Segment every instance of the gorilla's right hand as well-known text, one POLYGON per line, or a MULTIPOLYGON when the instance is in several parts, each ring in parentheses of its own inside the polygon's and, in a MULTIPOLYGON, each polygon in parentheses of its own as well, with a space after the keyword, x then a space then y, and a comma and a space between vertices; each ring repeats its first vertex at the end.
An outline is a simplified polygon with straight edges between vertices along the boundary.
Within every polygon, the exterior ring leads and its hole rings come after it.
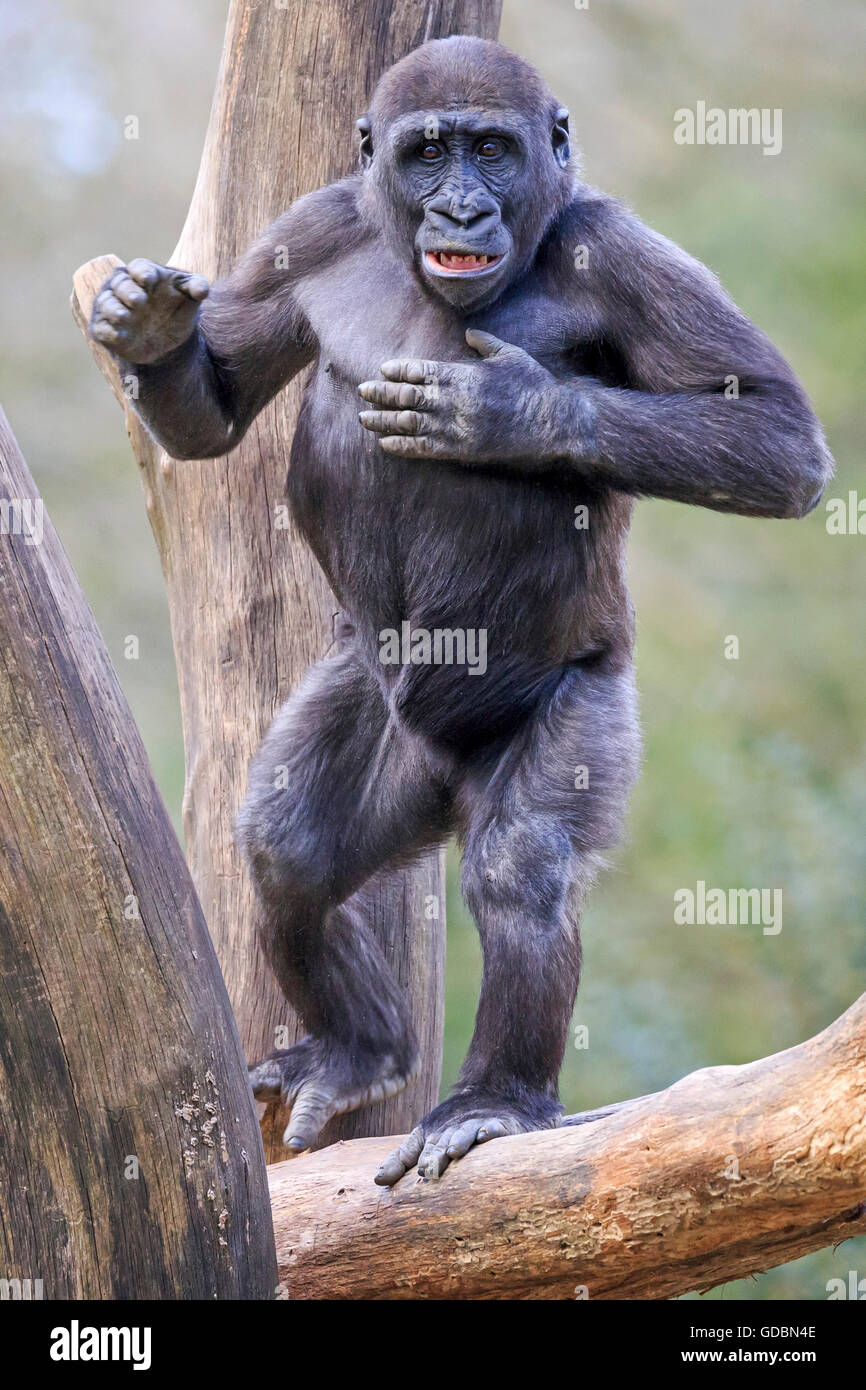
POLYGON ((90 324, 91 336, 124 359, 135 364, 148 364, 162 358, 185 342, 193 332, 199 304, 209 293, 209 283, 203 276, 159 265, 141 257, 115 270, 95 298, 90 324))

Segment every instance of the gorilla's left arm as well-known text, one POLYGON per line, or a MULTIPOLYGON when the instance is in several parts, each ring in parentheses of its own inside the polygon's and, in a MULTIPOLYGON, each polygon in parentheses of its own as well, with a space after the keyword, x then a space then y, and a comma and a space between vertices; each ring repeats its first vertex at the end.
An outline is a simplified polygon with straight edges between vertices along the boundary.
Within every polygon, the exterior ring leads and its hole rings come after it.
POLYGON ((466 340, 486 360, 475 364, 389 361, 381 368, 386 381, 361 384, 362 397, 385 410, 362 412, 362 424, 383 435, 382 448, 409 457, 453 458, 467 465, 495 463, 530 471, 568 465, 588 481, 637 495, 656 496, 747 515, 802 516, 816 505, 833 466, 818 422, 794 373, 768 339, 738 310, 708 269, 607 198, 589 201, 577 226, 567 229, 562 244, 588 243, 588 269, 577 272, 565 256, 557 274, 561 297, 575 306, 575 322, 593 320, 603 343, 614 349, 625 365, 627 386, 611 387, 581 376, 563 382, 520 348, 471 329, 466 340))
POLYGON ((619 489, 745 514, 786 517, 806 515, 817 503, 833 468, 820 425, 793 371, 770 341, 742 314, 707 268, 610 200, 600 198, 590 294, 595 294, 602 328, 627 365, 628 387, 565 392, 563 438, 580 441, 565 452, 581 470, 619 489))

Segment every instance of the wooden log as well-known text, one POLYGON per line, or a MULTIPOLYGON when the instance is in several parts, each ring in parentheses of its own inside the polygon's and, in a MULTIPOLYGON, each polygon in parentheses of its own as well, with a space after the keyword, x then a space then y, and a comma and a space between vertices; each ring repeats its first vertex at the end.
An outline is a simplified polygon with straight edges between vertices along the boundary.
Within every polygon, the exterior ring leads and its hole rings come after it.
MULTIPOLYGON (((263 412, 233 455, 216 461, 174 462, 156 445, 129 409, 126 424, 145 487, 146 503, 165 574, 179 679, 186 759, 184 827, 189 863, 225 975, 245 1051, 252 1060, 295 1038, 299 1030, 254 941, 252 891, 232 834, 252 755, 272 716, 308 666, 331 645, 337 605, 309 551, 280 514, 290 443, 304 383, 300 379, 263 412)), ((352 129, 383 69, 423 41, 458 31, 496 37, 502 0, 317 0, 288 0, 278 5, 232 0, 219 78, 193 201, 171 263, 215 278, 226 273, 241 252, 296 197, 348 173, 357 159, 352 129)), ((443 1029, 445 896, 441 855, 431 854, 415 870, 398 872, 382 884, 372 924, 397 975, 409 995, 424 1061, 423 1071, 401 1096, 331 1123, 327 1139, 404 1130, 438 1100, 443 1029)), ((116 258, 102 258, 81 268, 75 277, 74 313, 84 328, 93 298, 116 258)), ((279 1158, 285 1117, 272 1106, 263 1124, 267 1152, 279 1158)), ((123 394, 110 355, 92 344, 99 365, 123 403, 123 394)), ((128 256, 153 254, 153 248, 132 246, 128 256)))
POLYGON ((755 1273, 866 1231, 866 993, 840 1019, 811 1041, 751 1064, 701 1069, 663 1091, 559 1129, 491 1141, 450 1167, 438 1182, 421 1183, 410 1174, 392 1191, 375 1187, 371 1178, 394 1141, 367 1138, 269 1168, 280 1277, 293 1299, 471 1299, 475 1300, 666 1299, 755 1273))
POLYGON ((264 1161, 239 1042, 222 977, 188 871, 96 623, 0 411, 0 1279, 42 1282, 43 1298, 270 1298, 275 1293, 276 1275, 264 1161))

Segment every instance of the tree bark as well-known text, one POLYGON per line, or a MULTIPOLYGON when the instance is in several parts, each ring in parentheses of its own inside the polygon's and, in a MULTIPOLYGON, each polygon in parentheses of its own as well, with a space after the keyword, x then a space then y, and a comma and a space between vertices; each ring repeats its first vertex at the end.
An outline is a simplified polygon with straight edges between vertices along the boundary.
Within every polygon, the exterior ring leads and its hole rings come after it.
POLYGON ((495 1140, 450 1167, 439 1182, 420 1183, 410 1175, 390 1191, 373 1186, 372 1175, 395 1141, 366 1139, 275 1166, 269 1170, 280 1274, 292 1299, 471 1299, 475 1300, 666 1299, 755 1273, 866 1231, 866 993, 840 1019, 812 1040, 752 1064, 701 1069, 663 1091, 554 1130, 495 1140))
POLYGON ((97 626, 0 411, 0 1038, 0 1279, 41 1281, 44 1298, 270 1298, 276 1277, 265 1168, 239 1041, 224 984, 190 876, 97 626))
MULTIPOLYGON (((254 1060, 300 1032, 254 940, 251 887, 236 850, 233 829, 252 755, 271 718, 310 664, 331 644, 337 606, 316 563, 293 529, 279 525, 289 447, 304 384, 301 378, 264 411, 231 457, 197 463, 173 461, 155 444, 128 408, 127 423, 166 580, 179 679, 186 759, 183 820, 189 863, 225 975, 245 1051, 254 1060)), ((383 69, 423 41, 459 31, 496 37, 501 0, 318 0, 287 0, 282 4, 233 0, 207 138, 190 210, 171 263, 215 278, 224 274, 259 232, 298 196, 348 173, 354 162, 353 126, 383 69)), ((443 1023, 445 901, 441 856, 433 854, 416 869, 391 875, 378 898, 374 926, 411 1003, 424 1061, 424 1071, 402 1095, 331 1123, 326 1140, 409 1128, 438 1099, 443 1023)), ((81 268, 75 278, 74 311, 84 327, 94 295, 116 260, 102 258, 81 268)), ((272 1107, 262 1124, 269 1155, 285 1156, 278 1142, 286 1118, 272 1107)), ((124 402, 110 355, 93 345, 98 364, 124 402)))

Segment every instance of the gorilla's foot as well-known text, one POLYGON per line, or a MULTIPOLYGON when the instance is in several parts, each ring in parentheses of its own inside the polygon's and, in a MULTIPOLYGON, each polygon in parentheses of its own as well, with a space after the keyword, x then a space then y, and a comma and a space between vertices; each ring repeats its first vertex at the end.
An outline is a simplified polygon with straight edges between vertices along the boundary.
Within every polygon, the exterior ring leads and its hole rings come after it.
POLYGON ((400 1147, 392 1152, 375 1175, 374 1182, 384 1186, 394 1185, 407 1171, 416 1166, 420 1179, 438 1179, 452 1160, 463 1157, 472 1147, 498 1137, 558 1126, 561 1105, 545 1093, 526 1093, 518 1102, 482 1087, 468 1087, 445 1100, 422 1120, 400 1147))
POLYGON ((402 1071, 391 1057, 358 1063, 321 1040, 308 1036, 289 1048, 276 1051, 249 1069, 249 1080, 255 1100, 266 1102, 277 1100, 292 1111, 282 1141, 293 1156, 312 1147, 325 1124, 333 1117, 386 1099, 404 1089, 415 1073, 418 1063, 402 1071))

